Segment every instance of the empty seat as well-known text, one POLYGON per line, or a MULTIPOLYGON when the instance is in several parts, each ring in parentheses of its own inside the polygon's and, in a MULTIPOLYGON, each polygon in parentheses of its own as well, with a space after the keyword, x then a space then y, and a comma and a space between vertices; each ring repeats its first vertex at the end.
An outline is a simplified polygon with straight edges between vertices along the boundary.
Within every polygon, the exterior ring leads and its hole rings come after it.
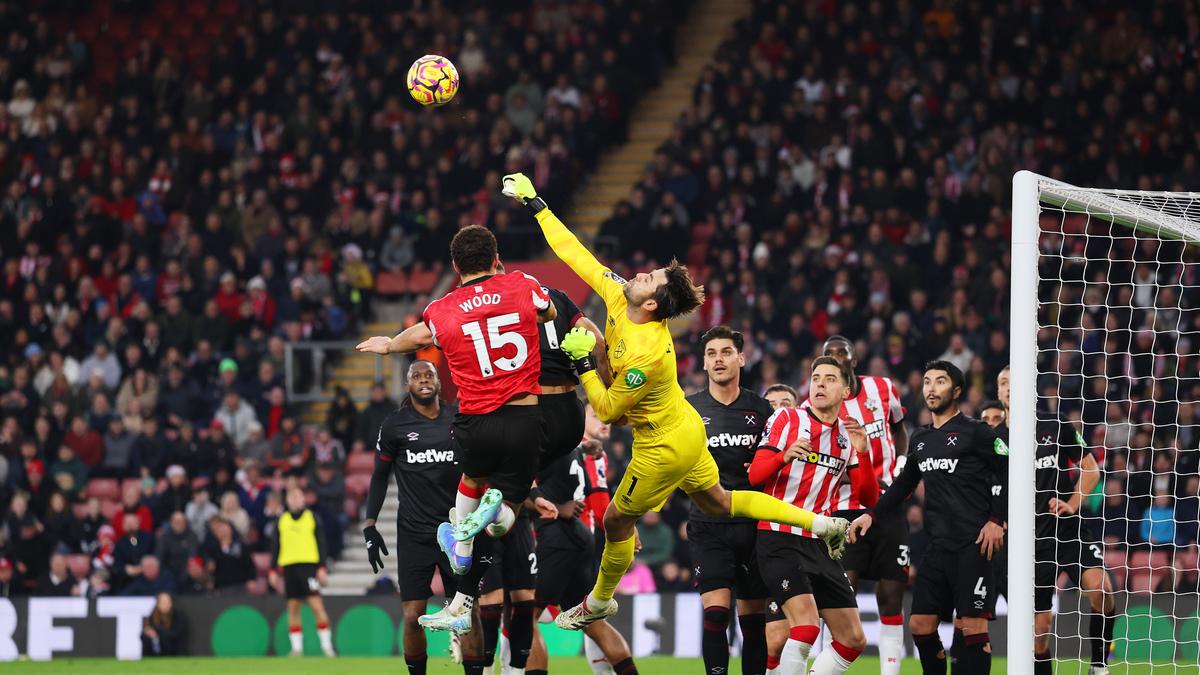
POLYGON ((258 574, 261 576, 267 574, 273 565, 270 552, 260 552, 252 554, 253 561, 258 574))
POLYGON ((120 495, 120 489, 118 481, 114 479, 99 478, 89 480, 84 494, 89 498, 95 497, 102 500, 109 499, 116 500, 120 495))
POLYGON ((387 296, 404 294, 408 288, 408 278, 404 273, 400 272, 383 271, 378 274, 376 278, 375 290, 378 294, 387 296))
POLYGON ((375 458, 374 454, 369 452, 354 452, 349 454, 345 470, 348 475, 357 474, 369 474, 373 471, 375 458))
POLYGON ((408 291, 411 293, 428 293, 432 291, 440 277, 440 273, 436 271, 414 271, 409 278, 409 286, 408 291))
POLYGON ((115 514, 119 511, 121 507, 120 502, 115 499, 103 499, 101 502, 101 513, 104 519, 111 520, 115 514))
POLYGON ((370 475, 358 474, 345 476, 345 484, 346 494, 360 500, 365 496, 369 488, 370 480, 370 475))
POLYGON ((359 501, 351 497, 347 496, 344 500, 344 511, 348 519, 353 522, 358 520, 359 501))

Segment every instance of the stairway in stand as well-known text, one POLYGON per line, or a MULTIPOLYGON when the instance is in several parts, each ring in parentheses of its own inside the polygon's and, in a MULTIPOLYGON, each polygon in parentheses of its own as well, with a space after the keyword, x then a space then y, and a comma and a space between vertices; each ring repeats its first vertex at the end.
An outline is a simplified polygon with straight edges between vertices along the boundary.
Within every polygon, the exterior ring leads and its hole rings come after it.
POLYGON ((673 125, 681 113, 691 102, 692 91, 705 65, 710 63, 720 43, 732 35, 732 26, 738 20, 749 15, 751 7, 749 0, 699 0, 692 8, 687 21, 680 29, 677 38, 678 51, 676 65, 666 70, 660 86, 649 92, 632 113, 628 143, 601 157, 596 170, 577 192, 572 208, 565 221, 572 230, 588 237, 594 237, 603 221, 609 217, 615 204, 620 200, 628 197, 631 189, 641 176, 645 165, 653 159, 654 152, 670 135, 673 125))

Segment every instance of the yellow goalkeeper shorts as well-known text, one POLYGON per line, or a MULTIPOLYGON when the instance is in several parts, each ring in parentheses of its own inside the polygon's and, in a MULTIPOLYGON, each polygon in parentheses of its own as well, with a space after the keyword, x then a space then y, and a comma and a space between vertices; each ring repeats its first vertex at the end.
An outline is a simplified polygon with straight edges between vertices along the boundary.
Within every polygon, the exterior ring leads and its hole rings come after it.
POLYGON ((697 415, 688 415, 681 424, 659 431, 652 436, 644 437, 635 436, 631 461, 613 497, 613 506, 623 514, 637 517, 647 512, 660 510, 676 487, 689 494, 709 489, 719 483, 719 470, 706 445, 707 435, 701 418, 697 415))

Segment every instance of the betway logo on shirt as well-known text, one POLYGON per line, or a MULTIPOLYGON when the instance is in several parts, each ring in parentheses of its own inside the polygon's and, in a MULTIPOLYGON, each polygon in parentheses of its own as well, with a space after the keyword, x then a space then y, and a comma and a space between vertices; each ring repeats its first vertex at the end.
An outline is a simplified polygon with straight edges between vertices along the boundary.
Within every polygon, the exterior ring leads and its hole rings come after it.
POLYGON ((413 464, 438 463, 453 461, 454 457, 454 450, 444 450, 428 449, 423 451, 417 452, 410 450, 406 450, 407 463, 413 464))
POLYGON ((753 434, 738 434, 722 433, 717 435, 709 436, 707 440, 707 445, 709 448, 718 447, 744 447, 754 445, 757 440, 757 436, 753 434))
POLYGON ((1041 457, 1036 459, 1035 466, 1038 469, 1058 468, 1059 466, 1057 454, 1041 457))
POLYGON ((927 458, 919 462, 918 466, 921 472, 942 471, 953 473, 959 461, 957 458, 927 458))

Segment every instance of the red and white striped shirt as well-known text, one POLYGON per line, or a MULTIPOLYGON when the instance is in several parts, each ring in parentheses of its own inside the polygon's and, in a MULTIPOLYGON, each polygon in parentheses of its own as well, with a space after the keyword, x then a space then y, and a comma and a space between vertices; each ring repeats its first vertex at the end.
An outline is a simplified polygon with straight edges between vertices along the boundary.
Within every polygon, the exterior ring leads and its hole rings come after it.
MULTIPOLYGON (((845 399, 840 414, 841 419, 853 418, 862 424, 867 435, 875 476, 889 486, 901 468, 897 464, 897 455, 891 425, 904 419, 904 412, 896 386, 889 377, 859 376, 859 391, 856 397, 845 399)), ((856 510, 864 508, 848 482, 844 480, 839 487, 831 505, 831 511, 856 510)), ((800 407, 807 408, 809 403, 806 399, 800 407)))
MULTIPOLYGON (((762 491, 786 502, 818 514, 829 513, 831 500, 836 493, 840 479, 857 459, 847 432, 840 419, 832 425, 824 424, 808 409, 781 408, 774 413, 766 425, 758 451, 769 450, 784 452, 801 437, 808 437, 812 451, 805 457, 786 463, 763 484, 762 491)), ((757 529, 788 533, 811 538, 816 536, 804 529, 767 521, 760 521, 757 529)))

